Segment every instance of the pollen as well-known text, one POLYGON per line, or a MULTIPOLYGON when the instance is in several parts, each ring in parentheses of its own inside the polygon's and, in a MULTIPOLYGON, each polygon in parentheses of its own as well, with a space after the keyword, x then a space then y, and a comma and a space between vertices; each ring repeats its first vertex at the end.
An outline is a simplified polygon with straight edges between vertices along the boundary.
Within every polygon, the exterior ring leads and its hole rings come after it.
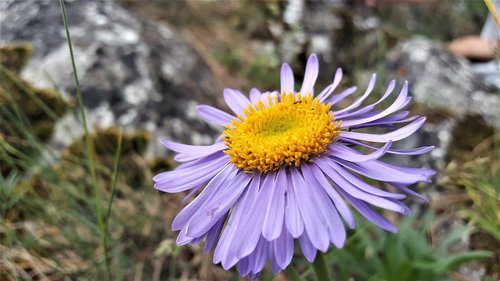
POLYGON ((330 110, 331 104, 325 104, 320 102, 311 95, 283 93, 279 97, 277 94, 274 98, 268 97, 267 105, 260 101, 254 104, 250 104, 244 111, 245 117, 240 115, 226 126, 222 139, 228 148, 223 152, 230 156, 230 161, 238 168, 248 172, 269 172, 284 166, 294 166, 299 167, 301 163, 311 161, 313 157, 326 153, 328 145, 335 141, 340 133, 340 122, 336 122, 334 117, 330 110))

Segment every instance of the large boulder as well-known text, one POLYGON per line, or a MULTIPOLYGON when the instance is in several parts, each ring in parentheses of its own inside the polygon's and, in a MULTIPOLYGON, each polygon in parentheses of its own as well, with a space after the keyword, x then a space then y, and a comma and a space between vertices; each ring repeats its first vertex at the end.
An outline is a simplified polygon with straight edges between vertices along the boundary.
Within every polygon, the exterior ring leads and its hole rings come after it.
POLYGON ((432 161, 436 166, 441 167, 457 153, 453 150, 460 150, 466 147, 472 149, 482 140, 492 134, 493 128, 500 129, 500 93, 497 85, 488 84, 483 78, 474 72, 470 62, 464 58, 454 56, 439 44, 423 37, 415 37, 398 45, 387 54, 387 67, 392 76, 400 80, 408 80, 410 85, 410 93, 419 105, 417 111, 423 115, 428 116, 428 120, 421 133, 414 136, 414 143, 419 144, 434 144, 437 148, 431 153, 432 161), (482 124, 472 126, 465 124, 482 124), (478 138, 473 136, 483 136, 478 138))
MULTIPOLYGON (((75 55, 75 60, 80 80, 81 89, 91 128, 117 126, 130 130, 144 129, 160 136, 190 143, 201 143, 209 141, 214 135, 214 131, 197 117, 194 106, 199 103, 215 104, 221 95, 214 91, 214 79, 209 68, 197 53, 167 25, 142 18, 128 11, 111 1, 66 1, 66 7, 75 55)), ((1 31, 0 44, 11 43, 28 43, 34 46, 33 58, 23 71, 22 76, 38 87, 54 87, 65 97, 76 102, 76 91, 68 48, 60 9, 58 1, 40 1, 36 0, 16 1, 5 0, 0 3, 0 23, 1 31)), ((66 117, 58 126, 54 136, 54 144, 66 145, 82 132, 77 122, 76 113, 66 117)), ((149 149, 150 154, 157 154, 161 149, 149 149)))

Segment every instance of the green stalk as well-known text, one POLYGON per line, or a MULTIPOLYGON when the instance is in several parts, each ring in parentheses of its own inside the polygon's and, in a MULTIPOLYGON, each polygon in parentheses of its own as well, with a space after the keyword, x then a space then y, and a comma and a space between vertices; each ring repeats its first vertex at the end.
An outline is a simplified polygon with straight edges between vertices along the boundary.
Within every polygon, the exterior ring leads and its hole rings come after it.
POLYGON ((84 128, 85 139, 88 167, 90 171, 95 202, 95 208, 97 215, 99 230, 100 242, 104 252, 105 258, 105 263, 107 275, 107 280, 111 280, 111 274, 109 266, 108 254, 106 246, 106 231, 100 204, 100 193, 97 182, 95 163, 92 146, 93 148, 92 140, 89 134, 85 110, 81 93, 74 56, 70 33, 69 32, 68 22, 64 2, 64 0, 60 0, 61 11, 70 54, 78 100, 80 113, 84 128))
POLYGON ((330 278, 326 264, 322 253, 318 251, 317 255, 313 263, 313 267, 316 277, 317 281, 330 281, 334 280, 330 278))
POLYGON ((300 277, 300 276, 295 270, 292 266, 291 264, 284 270, 287 276, 290 280, 291 281, 303 281, 304 279, 300 277))

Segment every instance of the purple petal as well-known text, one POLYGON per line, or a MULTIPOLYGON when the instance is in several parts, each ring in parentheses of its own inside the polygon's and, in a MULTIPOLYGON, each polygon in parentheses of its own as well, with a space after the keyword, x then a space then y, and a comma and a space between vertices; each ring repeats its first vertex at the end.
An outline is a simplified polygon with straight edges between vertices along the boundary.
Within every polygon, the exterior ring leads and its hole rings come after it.
POLYGON ((179 212, 172 223, 172 230, 179 230, 187 225, 187 224, 203 205, 207 202, 218 193, 222 191, 227 183, 232 183, 238 171, 237 169, 230 165, 228 165, 220 172, 212 178, 205 188, 195 199, 179 212))
POLYGON ((294 238, 298 237, 303 233, 304 229, 304 225, 299 209, 296 195, 293 191, 291 179, 290 175, 287 175, 287 182, 288 182, 287 186, 285 216, 285 223, 288 230, 294 238))
POLYGON ((244 258, 240 260, 239 261, 237 265, 238 269, 238 271, 242 277, 246 277, 250 272, 251 271, 249 259, 248 258, 244 258))
POLYGON ((282 227, 282 231, 278 238, 270 243, 272 243, 272 247, 274 251, 275 258, 278 265, 281 269, 285 269, 290 263, 292 259, 294 250, 294 239, 286 229, 285 227, 282 227))
POLYGON ((263 224, 262 235, 269 241, 277 239, 282 231, 285 213, 285 194, 287 182, 286 173, 285 168, 281 168, 278 172, 272 187, 273 190, 267 208, 266 213, 263 224))
POLYGON ((291 168, 292 187, 291 189, 297 198, 300 198, 301 201, 298 205, 299 209, 305 228, 305 230, 310 238, 313 245, 318 249, 324 252, 328 249, 329 243, 328 231, 317 215, 317 206, 311 196, 309 190, 308 192, 309 187, 298 170, 294 168, 291 168))
POLYGON ((316 163, 330 179, 338 188, 340 190, 342 190, 354 197, 361 200, 365 201, 378 207, 397 212, 404 214, 408 214, 410 212, 409 209, 402 206, 389 199, 364 192, 343 177, 334 169, 327 164, 327 161, 316 161, 316 163))
POLYGON ((228 183, 229 188, 221 192, 214 197, 206 201, 197 213, 198 215, 193 217, 188 225, 187 234, 192 237, 196 237, 204 233, 217 222, 219 218, 223 215, 232 207, 234 203, 240 196, 247 186, 252 177, 245 173, 239 173, 234 179, 233 183, 228 183))
POLYGON ((387 192, 372 186, 355 176, 337 164, 330 160, 327 164, 338 172, 345 179, 355 186, 364 191, 371 194, 384 197, 395 199, 403 199, 407 197, 402 194, 398 194, 387 192))
POLYGON ((377 159, 384 155, 392 144, 390 140, 381 148, 371 153, 366 155, 362 154, 355 150, 349 148, 337 142, 329 146, 330 156, 337 157, 343 159, 347 161, 356 162, 363 162, 377 159))
POLYGON ((307 62, 304 78, 300 92, 301 94, 305 96, 305 95, 314 94, 314 92, 313 88, 317 78, 319 70, 319 65, 317 57, 314 53, 309 58, 307 62))
POLYGON ((256 246, 254 252, 250 255, 248 257, 251 269, 253 270, 251 270, 254 274, 258 274, 264 267, 266 259, 268 252, 269 243, 262 237, 260 237, 259 241, 256 246))
POLYGON ((425 117, 422 117, 405 126, 391 132, 383 134, 371 134, 354 132, 350 132, 344 131, 340 133, 340 136, 343 140, 344 138, 375 142, 380 142, 397 141, 405 138, 409 136, 419 129, 424 123, 426 119, 425 117))
POLYGON ((408 84, 406 81, 399 95, 396 99, 393 104, 378 114, 370 117, 358 119, 350 120, 343 120, 343 125, 347 127, 367 123, 379 119, 395 112, 403 108, 410 102, 411 98, 407 97, 408 89, 408 84))
POLYGON ((326 226, 328 230, 330 240, 336 247, 341 248, 344 243, 346 238, 346 234, 344 226, 332 202, 326 193, 323 188, 318 182, 315 177, 315 176, 307 165, 302 165, 301 167, 304 178, 309 185, 310 186, 309 190, 320 214, 322 215, 322 221, 326 226))
POLYGON ((181 153, 174 158, 177 161, 184 162, 194 160, 199 158, 204 157, 216 152, 228 148, 223 142, 218 142, 212 145, 208 146, 201 146, 187 145, 178 143, 164 139, 161 139, 160 142, 166 147, 176 152, 181 153))
POLYGON ((263 223, 266 212, 266 209, 272 193, 274 189, 273 182, 274 173, 269 173, 264 176, 262 183, 260 183, 260 179, 258 176, 254 181, 250 188, 254 189, 256 193, 255 203, 250 207, 246 208, 246 214, 244 217, 245 225, 241 226, 238 232, 238 240, 232 245, 238 257, 241 258, 246 256, 253 252, 258 241, 261 236, 263 223))
POLYGON ((240 91, 226 88, 223 93, 225 102, 231 109, 235 114, 245 116, 244 110, 249 106, 250 102, 240 91))
POLYGON ((356 92, 357 91, 357 87, 354 86, 354 87, 347 88, 347 89, 329 99, 324 103, 330 103, 333 105, 335 105, 340 102, 348 96, 349 96, 356 92))
POLYGON ((217 242, 223 227, 228 215, 228 213, 226 213, 226 214, 222 216, 214 226, 208 231, 207 235, 207 239, 205 245, 205 252, 208 252, 207 253, 212 250, 215 246, 217 242))
POLYGON ((376 105, 377 105, 383 101, 392 93, 395 88, 396 82, 395 84, 395 80, 391 80, 386 91, 382 97, 376 102, 370 105, 364 107, 356 111, 349 113, 339 114, 335 111, 333 112, 335 116, 339 119, 351 118, 359 116, 374 109, 376 105))
POLYGON ((351 204, 358 212, 371 222, 380 227, 390 232, 395 233, 397 232, 397 228, 390 222, 378 213, 372 209, 369 205, 362 201, 352 197, 348 193, 341 191, 343 195, 351 204))
POLYGON ((293 72, 289 65, 285 63, 284 63, 281 68, 281 75, 280 79, 281 83, 281 93, 294 93, 294 77, 293 72))
POLYGON ((274 275, 277 275, 281 270, 281 269, 276 260, 276 259, 272 245, 268 248, 268 254, 269 266, 274 275))
POLYGON ((225 112, 211 106, 205 105, 201 105, 196 107, 197 111, 201 118, 207 122, 213 123, 222 126, 224 126, 230 123, 235 117, 225 112))
POLYGON ((372 74, 367 89, 363 95, 355 100, 352 104, 343 109, 336 112, 336 115, 338 115, 353 109, 357 108, 371 93, 372 92, 375 85, 376 79, 376 74, 372 74))
MULTIPOLYGON (((390 149, 386 152, 390 154, 403 155, 418 155, 423 154, 429 152, 434 149, 434 146, 424 146, 422 147, 410 149, 390 149)), ((373 149, 380 149, 374 146, 368 145, 364 143, 349 139, 345 139, 346 142, 362 146, 373 149)))
POLYGON ((423 174, 419 173, 411 173, 403 171, 401 167, 392 167, 385 163, 376 160, 359 163, 354 163, 338 159, 333 159, 338 163, 347 168, 357 173, 370 178, 381 181, 404 183, 410 184, 415 183, 419 181, 428 181, 427 176, 423 174))
POLYGON ((215 264, 221 262, 224 269, 228 269, 234 265, 238 260, 237 256, 231 248, 232 241, 235 237, 239 226, 246 222, 243 220, 243 216, 247 210, 245 208, 247 205, 246 200, 250 195, 249 190, 246 190, 244 195, 242 197, 243 199, 239 201, 239 204, 235 204, 226 227, 223 232, 215 249, 213 260, 215 264))
POLYGON ((401 184, 395 183, 391 183, 394 187, 411 196, 413 196, 427 203, 429 203, 429 199, 412 190, 401 184))
POLYGON ((314 261, 316 254, 317 250, 312 244, 306 233, 304 232, 299 238, 299 243, 302 251, 307 260, 311 263, 314 261))
POLYGON ((316 165, 312 164, 313 165, 303 165, 303 170, 310 169, 315 178, 318 183, 328 195, 333 202, 336 208, 342 216, 352 230, 355 226, 355 221, 353 216, 349 208, 345 202, 339 194, 335 190, 323 173, 316 165))
POLYGON ((251 103, 254 104, 258 102, 260 98, 261 94, 261 93, 258 89, 254 88, 253 87, 250 91, 249 95, 251 103))
POLYGON ((318 98, 320 102, 322 102, 337 88, 341 81, 342 77, 342 69, 340 68, 339 67, 336 71, 333 82, 324 89, 317 97, 318 98))
POLYGON ((229 161, 228 156, 224 155, 214 160, 203 163, 193 167, 182 169, 178 169, 158 174, 158 175, 153 178, 155 182, 154 187, 164 192, 174 193, 186 190, 197 186, 203 184, 211 179, 216 174, 221 171, 224 166, 228 165, 229 161))

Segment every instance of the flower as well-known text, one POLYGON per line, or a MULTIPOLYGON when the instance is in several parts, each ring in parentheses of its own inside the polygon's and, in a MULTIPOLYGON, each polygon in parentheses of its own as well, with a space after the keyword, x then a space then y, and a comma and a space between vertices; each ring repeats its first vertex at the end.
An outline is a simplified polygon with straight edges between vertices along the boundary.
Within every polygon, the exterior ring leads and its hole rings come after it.
POLYGON ((391 232, 397 232, 396 227, 373 209, 370 205, 407 215, 412 211, 400 201, 408 195, 427 200, 407 186, 419 182, 429 182, 434 170, 392 165, 379 160, 384 154, 417 155, 428 152, 434 147, 423 147, 412 149, 391 149, 392 143, 410 136, 424 124, 425 117, 408 117, 409 111, 401 111, 410 101, 406 82, 392 104, 384 109, 374 109, 389 97, 395 88, 395 80, 390 82, 384 95, 373 104, 361 106, 375 86, 376 74, 372 75, 365 93, 345 108, 337 109, 338 104, 357 90, 355 86, 331 96, 343 77, 341 69, 337 70, 332 83, 314 97, 314 87, 319 69, 317 57, 313 53, 308 60, 300 92, 294 90, 294 76, 288 64, 283 64, 281 70, 281 91, 262 93, 256 89, 251 90, 248 98, 237 90, 224 89, 224 98, 234 116, 208 105, 197 106, 198 114, 206 121, 225 127, 222 136, 211 146, 195 146, 176 143, 168 140, 161 140, 162 144, 177 153, 174 159, 183 163, 174 170, 161 173, 154 177, 155 187, 163 192, 174 193, 189 190, 188 198, 203 189, 174 219, 172 229, 180 232, 177 241, 178 246, 206 239, 205 248, 207 252, 215 248, 213 260, 227 269, 237 265, 240 275, 255 278, 262 270, 267 261, 275 274, 290 265, 294 249, 294 239, 298 239, 303 254, 312 263, 318 250, 326 252, 331 244, 341 249, 347 237, 344 223, 352 229, 356 224, 347 202, 363 216, 376 225, 391 232), (376 180, 394 188, 398 193, 386 191, 367 183, 364 178, 376 180), (385 129, 383 133, 354 132, 369 127, 385 129), (366 155, 358 151, 357 147, 372 151, 366 155), (378 148, 365 142, 384 144, 378 148), (400 123, 407 124, 397 128, 400 123))

